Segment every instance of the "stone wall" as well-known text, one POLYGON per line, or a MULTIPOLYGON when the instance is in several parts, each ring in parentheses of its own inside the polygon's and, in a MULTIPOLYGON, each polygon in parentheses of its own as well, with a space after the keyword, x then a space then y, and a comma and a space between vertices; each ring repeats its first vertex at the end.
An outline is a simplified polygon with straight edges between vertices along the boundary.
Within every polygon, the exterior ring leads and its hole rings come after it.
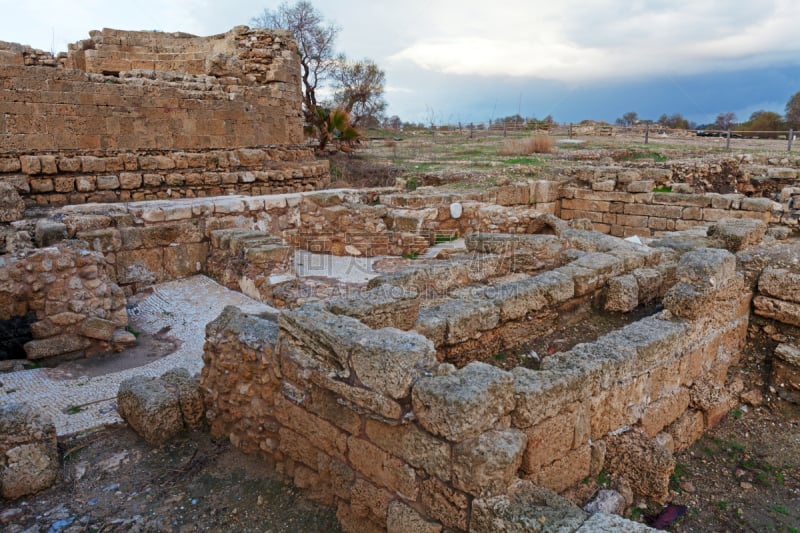
POLYGON ((313 149, 297 146, 271 146, 260 148, 242 148, 233 150, 177 151, 150 150, 122 151, 114 150, 84 151, 61 151, 54 155, 24 155, 0 156, 0 180, 13 186, 28 206, 58 206, 91 203, 125 202, 175 198, 187 198, 241 194, 260 195, 312 190, 326 187, 329 181, 328 162, 313 160, 313 149))
POLYGON ((33 360, 47 359, 58 356, 76 357, 104 353, 136 341, 123 329, 127 324, 128 317, 123 291, 110 279, 110 269, 102 254, 81 249, 73 243, 38 249, 22 256, 0 256, 0 321, 33 315, 30 326, 32 339, 23 345, 27 358, 33 360))
POLYGON ((72 45, 67 56, 46 60, 30 48, 0 42, 0 180, 14 185, 29 205, 57 205, 235 193, 259 194, 318 188, 327 185, 327 163, 314 161, 312 152, 303 146, 299 60, 288 32, 253 30, 242 26, 217 36, 199 37, 183 34, 105 30, 91 33, 91 39, 72 45))
MULTIPOLYGON (((685 448, 729 410, 738 384, 726 383, 728 366, 736 360, 746 334, 751 294, 735 267, 735 257, 727 251, 703 249, 685 254, 676 269, 677 284, 664 296, 665 312, 546 359, 541 372, 520 368, 509 372, 477 362, 459 368, 437 362, 434 342, 419 333, 390 327, 394 319, 384 313, 387 295, 394 295, 405 328, 414 306, 401 289, 368 299, 376 312, 359 314, 384 317, 370 324, 342 313, 354 314, 352 304, 309 304, 281 313, 277 320, 247 315, 231 307, 208 326, 201 385, 213 434, 226 437, 245 452, 261 454, 298 487, 309 489, 313 497, 336 508, 345 531, 400 531, 396 525, 411 520, 429 530, 486 531, 515 526, 540 517, 547 505, 531 494, 519 501, 520 484, 529 482, 561 493, 603 469, 619 483, 625 483, 637 495, 663 501, 674 462, 672 451, 685 448), (519 504, 516 513, 505 513, 511 500, 519 504)), ((564 530, 576 531, 587 518, 578 513, 564 530)))

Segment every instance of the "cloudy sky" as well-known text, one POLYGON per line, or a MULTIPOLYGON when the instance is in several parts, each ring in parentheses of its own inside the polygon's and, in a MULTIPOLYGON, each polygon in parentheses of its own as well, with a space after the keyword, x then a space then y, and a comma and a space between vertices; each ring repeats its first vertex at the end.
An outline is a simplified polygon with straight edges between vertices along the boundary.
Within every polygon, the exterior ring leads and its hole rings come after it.
MULTIPOLYGON (((370 57, 387 71, 389 112, 407 120, 443 123, 482 121, 516 113, 540 118, 550 114, 561 123, 589 118, 612 121, 627 111, 636 111, 644 119, 677 112, 699 123, 712 121, 718 113, 734 111, 742 121, 759 108, 782 113, 787 100, 800 89, 800 2, 794 0, 540 0, 314 0, 319 10, 341 28, 338 48, 352 58, 370 57)), ((107 27, 132 30, 182 31, 205 36, 223 32, 278 4, 276 0, 26 0, 0 0, 0 40, 25 43, 46 50, 65 51, 68 43, 87 38, 89 30, 107 27)))

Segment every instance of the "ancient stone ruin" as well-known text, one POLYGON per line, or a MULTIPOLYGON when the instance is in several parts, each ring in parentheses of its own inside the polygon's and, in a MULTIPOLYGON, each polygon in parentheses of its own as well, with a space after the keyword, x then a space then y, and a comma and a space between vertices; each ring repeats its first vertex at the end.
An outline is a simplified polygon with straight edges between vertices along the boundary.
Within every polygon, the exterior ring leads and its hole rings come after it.
MULTIPOLYGON (((616 515, 582 510, 584 482, 603 472, 614 480, 624 510, 636 499, 664 502, 677 451, 684 450, 735 406, 746 384, 728 369, 736 365, 749 330, 765 331, 782 340, 772 359, 772 384, 787 401, 800 401, 800 270, 798 161, 726 157, 689 165, 565 165, 557 176, 466 192, 384 189, 327 190, 328 169, 303 143, 297 58, 288 34, 239 28, 215 37, 102 30, 56 57, 17 45, 0 43, 0 319, 4 357, 51 362, 123 349, 136 341, 127 330, 126 298, 160 283, 201 274, 279 310, 258 316, 230 307, 208 325, 199 382, 181 370, 156 378, 136 377, 121 384, 118 412, 150 443, 159 446, 186 427, 202 427, 275 465, 276 471, 325 505, 334 506, 345 531, 545 531, 647 530, 616 515), (302 252, 362 258, 421 254, 460 237, 464 246, 443 247, 435 256, 380 275, 350 294, 302 294, 304 281, 295 268, 302 252), (563 324, 607 313, 622 317, 622 326, 550 353, 530 354, 529 346, 563 324), (511 353, 521 364, 496 364, 511 353)), ((14 418, 6 408, 0 415, 10 437, 0 439, 0 491, 10 499, 42 488, 51 482, 53 426, 28 415, 14 418), (33 463, 41 474, 24 488, 8 480, 33 463)))

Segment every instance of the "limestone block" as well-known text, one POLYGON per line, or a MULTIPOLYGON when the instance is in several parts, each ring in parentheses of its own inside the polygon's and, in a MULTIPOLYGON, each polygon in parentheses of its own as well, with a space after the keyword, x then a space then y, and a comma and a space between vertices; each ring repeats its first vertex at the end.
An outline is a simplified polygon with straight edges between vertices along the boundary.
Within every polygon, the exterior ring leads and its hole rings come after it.
POLYGON ((703 431, 705 427, 703 419, 703 412, 692 410, 688 410, 675 421, 666 428, 666 432, 671 436, 675 451, 680 451, 684 450, 690 446, 703 435, 703 431))
POLYGON ((21 219, 25 208, 24 202, 19 195, 15 187, 7 182, 0 181, 0 223, 5 222, 14 222, 21 219))
POLYGON ((118 176, 114 175, 108 175, 104 176, 97 176, 96 182, 96 186, 98 190, 112 190, 120 188, 120 181, 118 176))
POLYGON ((475 438, 463 441, 453 448, 453 486, 479 497, 487 497, 503 494, 520 467, 527 440, 526 434, 518 430, 511 429, 502 431, 488 431, 475 438))
POLYGON ((370 328, 354 318, 332 314, 318 306, 306 305, 291 311, 284 311, 279 315, 278 322, 279 328, 300 344, 309 355, 342 377, 346 377, 350 375, 349 364, 350 352, 355 346, 355 341, 369 332, 370 328))
POLYGON ((638 289, 638 298, 641 303, 647 303, 661 296, 663 291, 664 281, 664 276, 659 270, 650 268, 643 268, 639 269, 635 269, 632 273, 636 280, 638 289))
POLYGON ((626 313, 631 311, 637 307, 639 301, 638 286, 637 280, 635 276, 630 274, 613 278, 608 281, 608 290, 606 298, 605 309, 609 311, 626 313))
POLYGON ((758 291, 767 296, 787 301, 800 303, 800 272, 782 268, 767 267, 762 272, 758 282, 758 291))
POLYGON ((796 346, 788 344, 780 344, 775 350, 772 365, 771 382, 781 397, 788 401, 795 403, 800 403, 800 349, 796 346))
POLYGON ((41 173, 41 162, 37 156, 20 156, 21 171, 25 174, 29 175, 33 175, 41 173))
POLYGON ((169 390, 163 381, 153 378, 142 376, 136 376, 123 381, 120 385, 117 397, 118 411, 120 415, 131 427, 138 434, 153 446, 160 446, 175 438, 182 430, 184 426, 178 395, 169 390))
POLYGON ((741 209, 747 211, 764 212, 769 211, 773 208, 774 202, 768 198, 746 198, 741 199, 741 209))
POLYGON ((714 248, 702 248, 684 254, 679 261, 676 271, 677 281, 691 284, 703 289, 717 287, 723 282, 733 277, 736 269, 736 257, 728 251, 714 248))
POLYGON ((367 420, 365 429, 367 437, 379 447, 402 459, 406 462, 415 467, 423 469, 429 474, 444 479, 450 479, 451 465, 451 449, 448 443, 435 437, 412 424, 399 425, 390 425, 374 420, 367 420))
POLYGON ((160 377, 161 381, 167 384, 168 388, 174 388, 174 393, 178 395, 178 400, 183 420, 187 427, 197 429, 203 427, 205 419, 205 410, 203 402, 203 398, 200 389, 200 380, 199 376, 191 376, 186 368, 176 368, 167 372, 160 377))
POLYGON ((754 312, 758 315, 777 320, 781 322, 795 326, 800 327, 800 303, 790 302, 760 295, 753 299, 754 312))
POLYGON ((338 297, 330 299, 325 304, 332 313, 350 316, 362 321, 371 328, 393 327, 404 330, 410 329, 418 319, 420 301, 419 294, 415 291, 410 291, 388 284, 384 284, 365 292, 349 297, 338 297))
POLYGON ((91 345, 91 341, 84 337, 67 333, 44 339, 33 340, 25 343, 24 348, 28 359, 35 360, 71 353, 83 351, 91 345))
POLYGON ((481 331, 490 330, 497 326, 501 314, 493 301, 479 299, 455 299, 436 306, 437 311, 447 320, 446 344, 455 344, 466 341, 479 335, 481 331))
POLYGON ((48 416, 36 412, 29 404, 10 403, 0 406, 0 494, 3 498, 14 499, 46 489, 56 481, 60 467, 55 426, 48 416))
POLYGON ((493 427, 498 420, 512 411, 514 407, 513 380, 512 374, 486 364, 474 362, 449 375, 421 378, 412 389, 412 403, 414 411, 422 427, 435 434, 455 442, 476 436, 493 427))
POLYGON ((111 341, 117 326, 114 322, 96 317, 89 317, 80 324, 80 334, 86 337, 103 341, 111 341))
POLYGON ((535 277, 525 279, 501 284, 491 288, 491 294, 494 305, 500 309, 500 319, 504 322, 525 317, 527 313, 539 311, 549 304, 541 284, 535 277))
POLYGON ((549 490, 535 485, 529 481, 517 480, 509 488, 507 494, 473 500, 470 533, 494 533, 499 532, 516 533, 554 531, 575 531, 584 523, 589 515, 566 499, 549 490))
POLYGON ((641 180, 639 181, 635 181, 628 183, 626 188, 627 192, 632 193, 648 193, 652 192, 655 186, 655 182, 652 180, 641 180))
POLYGON ((605 469, 613 476, 625 479, 630 485, 634 493, 638 496, 658 502, 665 502, 669 494, 669 476, 673 473, 675 466, 675 459, 670 452, 654 439, 648 439, 644 434, 637 431, 633 430, 617 435, 613 435, 606 438, 606 447, 605 469))
MULTIPOLYGON (((741 275, 737 275, 731 279, 725 281, 715 288, 699 288, 697 284, 682 282, 675 284, 665 295, 662 301, 665 308, 675 315, 683 318, 694 319, 704 315, 712 315, 723 312, 729 307, 717 304, 731 299, 737 295, 741 295, 744 288, 744 283, 741 275)), ((713 278, 708 282, 717 282, 713 278)), ((800 305, 797 309, 800 313, 800 305)))
POLYGON ((422 515, 413 508, 398 500, 394 500, 389 505, 387 515, 387 533, 407 533, 411 532, 420 533, 439 533, 443 530, 441 524, 426 520, 422 515))
POLYGON ((430 340, 415 332, 406 332, 393 328, 384 328, 379 330, 371 330, 357 339, 352 349, 350 360, 351 368, 362 383, 375 391, 395 399, 406 397, 409 393, 413 382, 432 370, 437 363, 434 347, 430 340))
POLYGON ((732 252, 736 252, 743 249, 760 243, 763 239, 767 230, 767 225, 763 222, 759 220, 749 219, 741 219, 725 218, 711 225, 707 231, 708 236, 720 239, 723 243, 726 249, 732 252))
POLYGON ((624 511, 626 507, 626 500, 619 492, 607 489, 602 489, 582 508, 587 512, 591 514, 601 513, 621 515, 624 511))

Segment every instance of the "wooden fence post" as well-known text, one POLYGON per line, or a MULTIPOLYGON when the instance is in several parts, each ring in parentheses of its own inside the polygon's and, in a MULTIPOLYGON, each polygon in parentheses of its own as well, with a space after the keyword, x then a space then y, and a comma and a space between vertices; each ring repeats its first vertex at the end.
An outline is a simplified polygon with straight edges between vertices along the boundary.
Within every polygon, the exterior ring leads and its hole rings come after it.
POLYGON ((794 134, 794 130, 792 129, 789 130, 788 139, 788 146, 787 151, 789 151, 790 152, 792 148, 792 143, 794 134))
POLYGON ((649 142, 649 123, 646 123, 645 133, 645 137, 644 144, 648 144, 649 142))
POLYGON ((730 129, 727 130, 726 139, 726 150, 730 150, 730 145, 731 133, 730 129))

